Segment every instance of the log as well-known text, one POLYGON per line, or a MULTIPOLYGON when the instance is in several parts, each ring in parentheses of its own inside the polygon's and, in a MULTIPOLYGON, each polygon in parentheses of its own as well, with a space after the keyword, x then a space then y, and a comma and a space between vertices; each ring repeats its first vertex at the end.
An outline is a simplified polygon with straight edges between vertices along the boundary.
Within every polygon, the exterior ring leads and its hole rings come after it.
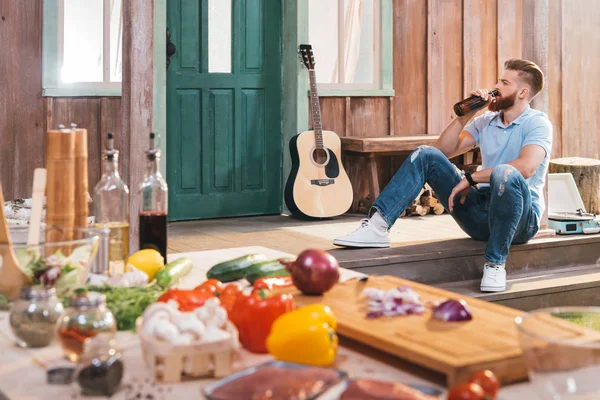
POLYGON ((437 215, 440 215, 444 213, 445 211, 444 206, 440 203, 438 202, 433 208, 433 213, 437 215))
POLYGON ((572 173, 587 213, 600 214, 600 160, 587 158, 575 157, 569 157, 550 160, 549 167, 549 173, 572 173))
POLYGON ((417 204, 414 204, 410 206, 409 207, 406 211, 409 216, 416 215, 422 215, 423 208, 422 206, 417 204))
POLYGON ((431 196, 425 196, 425 195, 421 197, 420 202, 421 205, 424 206, 434 207, 435 205, 439 203, 439 201, 435 198, 431 196))

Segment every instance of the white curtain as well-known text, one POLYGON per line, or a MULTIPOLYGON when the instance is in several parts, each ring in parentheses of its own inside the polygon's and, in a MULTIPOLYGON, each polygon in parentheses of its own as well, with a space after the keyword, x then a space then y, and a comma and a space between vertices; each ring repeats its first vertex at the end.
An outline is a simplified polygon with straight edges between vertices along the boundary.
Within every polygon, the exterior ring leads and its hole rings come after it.
MULTIPOLYGON (((343 45, 343 75, 340 80, 340 83, 353 83, 354 81, 359 59, 361 32, 362 32, 363 10, 363 0, 345 0, 345 6, 343 24, 343 36, 340 38, 343 45)), ((339 73, 339 57, 334 68, 332 82, 336 82, 336 78, 339 73)))

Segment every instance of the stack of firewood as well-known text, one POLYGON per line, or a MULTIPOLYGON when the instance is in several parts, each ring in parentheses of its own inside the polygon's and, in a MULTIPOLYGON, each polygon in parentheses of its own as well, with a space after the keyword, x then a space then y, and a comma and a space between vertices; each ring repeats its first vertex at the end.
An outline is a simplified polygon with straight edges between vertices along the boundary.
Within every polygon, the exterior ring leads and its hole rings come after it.
POLYGON ((439 201, 436 195, 427 183, 421 190, 419 194, 409 207, 400 215, 400 217, 409 216, 424 216, 431 213, 438 215, 442 214, 446 211, 443 206, 439 201))

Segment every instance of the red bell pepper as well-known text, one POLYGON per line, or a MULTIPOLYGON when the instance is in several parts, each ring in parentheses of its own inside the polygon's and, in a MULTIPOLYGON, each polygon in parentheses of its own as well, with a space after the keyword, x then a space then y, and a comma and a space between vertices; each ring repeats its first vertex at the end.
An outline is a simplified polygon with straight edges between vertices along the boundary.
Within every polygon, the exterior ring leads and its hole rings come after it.
POLYGON ((238 295, 229 318, 238 329, 240 342, 249 351, 255 353, 267 353, 266 341, 273 323, 277 318, 287 312, 292 311, 295 307, 294 299, 291 295, 285 294, 278 294, 267 298, 264 289, 249 295, 242 294, 238 295))
POLYGON ((176 301, 179 305, 179 310, 184 312, 191 311, 204 305, 205 301, 214 297, 211 293, 190 290, 170 289, 161 295, 157 301, 167 303, 170 299, 176 301))
POLYGON ((267 289, 271 290, 275 288, 282 288, 286 287, 293 286, 293 281, 291 276, 286 276, 282 277, 266 277, 260 278, 255 281, 253 285, 253 290, 267 289))

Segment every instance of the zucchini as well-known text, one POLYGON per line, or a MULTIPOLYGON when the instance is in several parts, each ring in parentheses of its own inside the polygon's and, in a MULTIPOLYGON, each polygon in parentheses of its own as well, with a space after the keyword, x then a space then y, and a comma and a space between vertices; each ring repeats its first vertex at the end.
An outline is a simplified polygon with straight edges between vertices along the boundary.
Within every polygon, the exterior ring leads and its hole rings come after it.
POLYGON ((244 278, 249 267, 257 262, 266 260, 266 256, 262 254, 249 254, 214 265, 207 273, 207 279, 216 279, 222 282, 229 282, 238 280, 244 278))
POLYGON ((190 272, 193 266, 192 262, 189 258, 183 257, 166 264, 164 268, 159 271, 156 275, 156 280, 159 286, 163 288, 167 288, 172 286, 180 280, 184 276, 190 272))
POLYGON ((280 276, 289 276, 289 274, 283 265, 277 260, 269 260, 255 263, 248 268, 245 278, 252 284, 258 279, 264 277, 271 276, 275 277, 280 276))

